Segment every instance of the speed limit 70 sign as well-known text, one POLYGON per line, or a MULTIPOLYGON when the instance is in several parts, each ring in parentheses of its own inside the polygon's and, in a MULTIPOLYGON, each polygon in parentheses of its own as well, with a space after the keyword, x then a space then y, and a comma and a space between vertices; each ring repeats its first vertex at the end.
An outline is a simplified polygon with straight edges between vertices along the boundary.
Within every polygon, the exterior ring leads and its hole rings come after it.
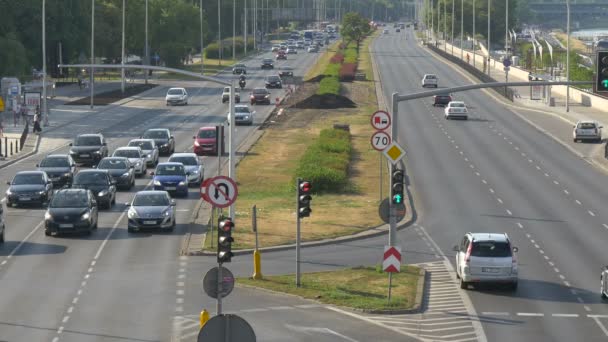
POLYGON ((377 131, 372 135, 371 140, 371 144, 373 148, 379 151, 383 151, 386 147, 390 145, 391 141, 391 138, 386 132, 382 131, 377 131))

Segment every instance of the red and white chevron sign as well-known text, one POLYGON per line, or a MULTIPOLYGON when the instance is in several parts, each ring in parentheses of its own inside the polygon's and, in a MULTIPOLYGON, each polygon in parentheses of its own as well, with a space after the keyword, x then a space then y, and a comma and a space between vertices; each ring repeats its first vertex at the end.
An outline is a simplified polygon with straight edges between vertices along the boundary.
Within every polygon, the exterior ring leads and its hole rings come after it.
POLYGON ((383 268, 384 272, 395 273, 400 272, 401 258, 401 247, 386 246, 384 247, 383 268))

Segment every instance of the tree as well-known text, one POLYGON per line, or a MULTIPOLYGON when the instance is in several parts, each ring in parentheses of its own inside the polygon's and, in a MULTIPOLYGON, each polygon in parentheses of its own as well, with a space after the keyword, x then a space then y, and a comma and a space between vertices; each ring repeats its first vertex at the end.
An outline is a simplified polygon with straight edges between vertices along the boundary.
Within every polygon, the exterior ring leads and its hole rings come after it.
POLYGON ((345 40, 357 42, 357 47, 359 47, 360 42, 370 31, 369 21, 357 13, 351 12, 345 15, 342 22, 341 27, 341 33, 345 40))

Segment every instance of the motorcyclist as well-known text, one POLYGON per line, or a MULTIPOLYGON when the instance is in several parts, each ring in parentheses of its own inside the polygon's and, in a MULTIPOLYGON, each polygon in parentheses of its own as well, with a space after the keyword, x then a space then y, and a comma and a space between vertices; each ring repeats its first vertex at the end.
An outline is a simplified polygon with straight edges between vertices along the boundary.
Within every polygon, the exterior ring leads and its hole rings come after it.
POLYGON ((239 86, 242 88, 244 88, 246 84, 246 79, 245 75, 240 75, 239 80, 239 86))

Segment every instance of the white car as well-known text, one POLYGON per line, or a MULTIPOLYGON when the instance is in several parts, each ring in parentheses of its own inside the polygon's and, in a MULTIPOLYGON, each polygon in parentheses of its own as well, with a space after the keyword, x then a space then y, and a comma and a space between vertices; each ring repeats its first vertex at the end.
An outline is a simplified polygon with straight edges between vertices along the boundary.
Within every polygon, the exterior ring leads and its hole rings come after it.
POLYGON ((383 32, 383 34, 388 34, 389 32, 389 30, 388 29, 384 29, 383 32))
POLYGON ((134 169, 135 174, 141 176, 146 175, 146 166, 145 157, 140 147, 136 146, 132 146, 130 147, 121 147, 115 150, 112 157, 124 157, 128 159, 131 165, 134 169))
MULTIPOLYGON (((235 125, 253 125, 254 119, 255 111, 251 111, 248 105, 244 104, 235 105, 235 125)), ((231 116, 229 111, 227 115, 227 121, 229 125, 230 123, 231 116)))
POLYGON ((316 45, 312 45, 308 47, 307 50, 308 53, 314 53, 319 51, 318 47, 316 45))
POLYGON ((202 163, 198 156, 194 153, 174 153, 169 157, 168 162, 173 162, 182 163, 186 171, 189 175, 187 176, 189 185, 193 185, 200 186, 204 178, 204 168, 202 163))
POLYGON ((474 283, 501 283, 508 284, 513 291, 517 290, 518 280, 518 267, 517 260, 513 254, 518 251, 517 247, 512 247, 509 239, 506 233, 470 233, 466 233, 460 244, 452 248, 456 253, 456 275, 460 280, 460 288, 467 289, 469 284, 474 283))
POLYGON ((592 141, 601 142, 602 138, 601 130, 604 126, 600 126, 598 122, 585 120, 583 121, 578 121, 576 125, 573 128, 573 140, 574 142, 587 140, 592 141))
POLYGON ((188 95, 185 89, 183 88, 170 88, 167 93, 166 96, 165 100, 166 102, 166 106, 179 104, 186 105, 188 104, 188 95))
POLYGON ((422 79, 421 84, 422 82, 422 87, 432 87, 437 88, 438 84, 438 79, 436 75, 434 74, 425 74, 422 79))
POLYGON ((128 147, 140 147, 144 154, 145 160, 147 166, 151 166, 153 167, 157 165, 159 160, 159 151, 153 139, 134 139, 128 142, 128 147))
POLYGON ((466 120, 468 119, 468 110, 464 102, 460 101, 450 101, 444 110, 444 115, 446 120, 454 118, 458 118, 466 120))

